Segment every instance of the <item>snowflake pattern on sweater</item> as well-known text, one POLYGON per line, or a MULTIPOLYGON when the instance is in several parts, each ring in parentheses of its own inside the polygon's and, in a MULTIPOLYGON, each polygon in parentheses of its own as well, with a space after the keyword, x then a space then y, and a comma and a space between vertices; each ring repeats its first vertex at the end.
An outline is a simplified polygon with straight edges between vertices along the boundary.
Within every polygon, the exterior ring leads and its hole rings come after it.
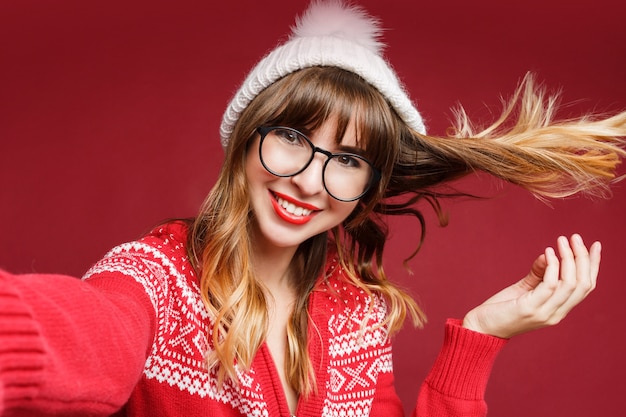
MULTIPOLYGON (((231 406, 232 415, 255 416, 273 416, 267 403, 285 395, 275 387, 281 386, 274 372, 272 384, 267 385, 267 369, 258 366, 261 362, 255 359, 250 370, 239 372, 238 385, 228 381, 219 390, 215 372, 207 370, 204 359, 208 348, 207 335, 211 328, 211 320, 202 302, 197 278, 186 254, 184 229, 181 225, 171 224, 162 227, 139 241, 123 244, 113 249, 84 276, 85 280, 102 274, 120 274, 133 279, 142 285, 154 308, 157 326, 154 342, 144 368, 142 383, 161 391, 164 387, 176 390, 176 395, 198 397, 204 401, 231 406)), ((369 416, 379 374, 392 372, 391 349, 386 328, 381 325, 387 313, 384 301, 379 297, 371 297, 348 281, 336 259, 331 259, 327 265, 326 272, 313 294, 309 308, 313 322, 309 326, 320 339, 308 348, 322 350, 320 355, 311 354, 312 359, 321 358, 314 366, 318 369, 323 368, 317 372, 318 395, 300 402, 320 403, 316 415, 331 416, 369 416)))
POLYGON ((361 290, 349 284, 342 278, 343 272, 336 259, 331 259, 327 283, 330 290, 323 290, 330 294, 336 294, 336 296, 329 295, 328 301, 334 306, 330 308, 331 315, 328 322, 329 338, 328 342, 329 366, 329 374, 327 395, 324 405, 324 416, 365 416, 369 414, 379 372, 392 372, 391 348, 388 342, 388 334, 385 327, 380 325, 386 316, 386 306, 381 298, 371 298, 361 290))

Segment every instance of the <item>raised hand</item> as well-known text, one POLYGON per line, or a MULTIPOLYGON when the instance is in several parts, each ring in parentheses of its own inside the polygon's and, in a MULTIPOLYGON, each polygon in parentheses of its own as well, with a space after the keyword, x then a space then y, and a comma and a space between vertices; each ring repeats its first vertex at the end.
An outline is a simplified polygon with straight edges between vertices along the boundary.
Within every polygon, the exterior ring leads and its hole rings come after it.
POLYGON ((563 236, 557 239, 558 258, 553 248, 548 247, 533 263, 529 274, 519 281, 496 294, 468 313, 463 320, 463 326, 475 331, 503 338, 507 338, 533 330, 558 323, 595 288, 601 256, 601 245, 596 241, 588 250, 579 234, 573 234, 569 240, 563 236))

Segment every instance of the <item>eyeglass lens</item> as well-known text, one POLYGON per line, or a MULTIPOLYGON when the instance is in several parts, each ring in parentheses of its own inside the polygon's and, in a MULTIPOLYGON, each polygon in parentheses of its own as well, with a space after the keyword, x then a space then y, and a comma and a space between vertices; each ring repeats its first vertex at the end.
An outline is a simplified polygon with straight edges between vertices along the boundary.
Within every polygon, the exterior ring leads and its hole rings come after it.
MULTIPOLYGON (((316 152, 314 146, 308 138, 298 131, 288 128, 277 127, 266 131, 261 143, 260 155, 263 165, 273 174, 286 177, 295 175, 305 170, 313 159, 316 152)), ((338 200, 347 201, 358 199, 368 190, 374 175, 373 169, 369 162, 359 155, 347 153, 338 153, 329 157, 325 163, 323 173, 323 183, 329 194, 338 200)))

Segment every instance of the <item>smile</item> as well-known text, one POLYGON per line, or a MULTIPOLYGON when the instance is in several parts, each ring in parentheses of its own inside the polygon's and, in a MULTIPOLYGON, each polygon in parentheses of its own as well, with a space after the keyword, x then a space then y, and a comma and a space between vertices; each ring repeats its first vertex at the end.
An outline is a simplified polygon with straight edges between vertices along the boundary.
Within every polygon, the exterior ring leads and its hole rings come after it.
POLYGON ((282 219, 290 223, 299 225, 306 223, 311 220, 319 209, 316 207, 300 202, 298 202, 284 195, 272 191, 272 204, 277 215, 282 219))
POLYGON ((287 201, 279 197, 277 197, 277 201, 279 205, 283 207, 288 213, 298 216, 307 216, 311 214, 312 210, 307 209, 302 207, 299 207, 294 204, 287 201))

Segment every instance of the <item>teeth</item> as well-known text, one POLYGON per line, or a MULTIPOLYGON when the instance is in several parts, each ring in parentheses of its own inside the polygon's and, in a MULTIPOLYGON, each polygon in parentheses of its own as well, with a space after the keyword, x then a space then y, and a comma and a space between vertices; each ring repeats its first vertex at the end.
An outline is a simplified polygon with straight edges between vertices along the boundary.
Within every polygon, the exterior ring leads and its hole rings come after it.
POLYGON ((298 216, 307 216, 311 214, 312 210, 297 206, 296 205, 285 200, 277 196, 276 198, 280 206, 284 208, 288 213, 298 216))

